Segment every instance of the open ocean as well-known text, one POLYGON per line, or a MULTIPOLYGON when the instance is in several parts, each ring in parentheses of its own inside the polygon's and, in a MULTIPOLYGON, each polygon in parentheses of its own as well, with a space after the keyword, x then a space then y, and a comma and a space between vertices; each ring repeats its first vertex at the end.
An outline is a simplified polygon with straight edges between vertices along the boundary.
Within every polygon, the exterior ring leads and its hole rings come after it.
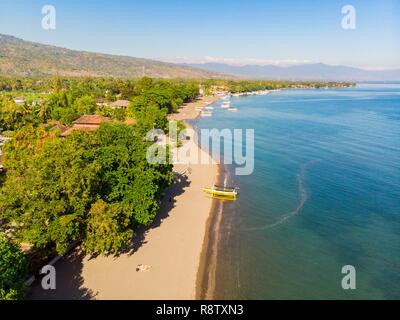
POLYGON ((237 113, 220 109, 221 101, 216 102, 213 117, 192 121, 197 128, 238 128, 255 130, 255 170, 251 176, 234 176, 234 166, 226 166, 230 183, 241 188, 238 201, 224 204, 218 251, 215 299, 400 299, 400 85, 370 85, 347 89, 284 90, 263 96, 231 97, 231 106, 238 108, 237 113), (341 271, 346 264, 356 268, 356 290, 343 290, 341 286, 343 275, 341 271))

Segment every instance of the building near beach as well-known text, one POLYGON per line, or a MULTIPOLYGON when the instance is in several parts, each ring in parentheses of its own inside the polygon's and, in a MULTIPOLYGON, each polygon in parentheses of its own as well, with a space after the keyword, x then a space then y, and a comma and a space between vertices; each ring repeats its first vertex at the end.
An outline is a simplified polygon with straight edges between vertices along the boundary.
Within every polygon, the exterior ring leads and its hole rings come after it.
POLYGON ((115 109, 127 109, 130 103, 130 101, 126 100, 118 100, 113 102, 109 102, 103 99, 99 99, 96 104, 98 106, 106 106, 111 107, 115 109))
POLYGON ((2 156, 2 149, 6 142, 11 140, 11 138, 7 137, 4 136, 0 134, 0 171, 4 170, 3 169, 2 156))
POLYGON ((224 96, 228 94, 228 87, 224 86, 211 86, 211 92, 213 95, 224 96))
POLYGON ((66 131, 61 134, 62 138, 71 134, 75 131, 94 131, 98 129, 102 123, 109 122, 113 121, 110 118, 98 115, 85 115, 73 122, 73 126, 66 131))
POLYGON ((22 105, 26 103, 28 101, 23 97, 18 97, 14 99, 14 102, 17 104, 22 105))
POLYGON ((122 109, 127 109, 129 105, 130 101, 126 100, 118 100, 114 102, 109 105, 113 108, 122 109))

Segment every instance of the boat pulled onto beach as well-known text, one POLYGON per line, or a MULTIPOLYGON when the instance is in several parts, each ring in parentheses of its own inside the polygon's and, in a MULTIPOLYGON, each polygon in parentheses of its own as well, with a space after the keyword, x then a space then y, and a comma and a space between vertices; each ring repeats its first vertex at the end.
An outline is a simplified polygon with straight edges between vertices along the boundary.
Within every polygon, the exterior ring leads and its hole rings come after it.
POLYGON ((214 114, 210 111, 201 111, 200 113, 201 117, 210 117, 214 114))
POLYGON ((212 196, 213 198, 225 200, 237 200, 238 194, 238 188, 222 187, 214 185, 213 187, 209 188, 204 188, 203 191, 208 194, 212 196))

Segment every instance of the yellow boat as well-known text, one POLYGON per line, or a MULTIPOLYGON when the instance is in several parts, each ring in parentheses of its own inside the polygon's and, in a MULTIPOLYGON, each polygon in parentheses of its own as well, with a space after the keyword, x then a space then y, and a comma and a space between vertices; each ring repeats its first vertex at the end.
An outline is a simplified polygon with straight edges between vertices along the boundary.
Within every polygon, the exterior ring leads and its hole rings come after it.
POLYGON ((203 191, 217 199, 236 200, 238 195, 238 188, 230 188, 215 186, 211 187, 213 188, 204 188, 203 191))

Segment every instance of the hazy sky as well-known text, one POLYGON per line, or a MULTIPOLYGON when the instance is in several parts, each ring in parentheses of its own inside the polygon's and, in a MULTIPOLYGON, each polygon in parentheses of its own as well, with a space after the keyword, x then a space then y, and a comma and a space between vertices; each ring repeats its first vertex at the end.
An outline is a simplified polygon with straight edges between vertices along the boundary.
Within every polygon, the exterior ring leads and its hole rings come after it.
POLYGON ((339 64, 371 68, 400 68, 400 0, 279 0, 148 0, 144 1, 126 0, 63 0, 0 0, 0 33, 9 34, 29 40, 75 49, 133 56, 184 61, 215 61, 279 63, 310 62, 322 62, 330 64, 339 64), (57 11, 57 21, 56 30, 48 31, 41 28, 42 8, 45 4, 54 5, 57 11), (356 8, 356 30, 344 30, 341 26, 342 15, 341 8, 348 3, 356 8))

